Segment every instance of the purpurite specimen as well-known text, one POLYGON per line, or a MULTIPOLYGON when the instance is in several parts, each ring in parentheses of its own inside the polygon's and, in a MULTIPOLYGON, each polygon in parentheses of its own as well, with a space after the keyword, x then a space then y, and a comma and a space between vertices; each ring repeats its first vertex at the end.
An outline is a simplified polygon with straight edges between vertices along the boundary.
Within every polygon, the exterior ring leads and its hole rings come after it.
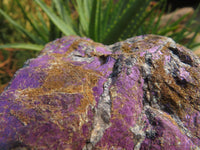
POLYGON ((171 39, 166 37, 151 35, 145 35, 131 38, 121 42, 108 46, 98 43, 96 43, 89 39, 76 36, 63 37, 47 44, 38 57, 27 61, 23 68, 16 73, 10 84, 0 96, 0 150, 12 149, 51 150, 89 150, 93 149, 100 150, 134 150, 199 150, 200 144, 200 59, 190 51, 184 47, 176 43, 171 39))

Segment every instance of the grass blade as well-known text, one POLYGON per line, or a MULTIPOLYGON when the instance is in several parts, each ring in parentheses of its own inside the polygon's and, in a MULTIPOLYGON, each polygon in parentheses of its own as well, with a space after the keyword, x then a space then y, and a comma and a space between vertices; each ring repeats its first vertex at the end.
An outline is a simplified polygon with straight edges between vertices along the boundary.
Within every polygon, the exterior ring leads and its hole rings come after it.
POLYGON ((10 44, 0 45, 0 49, 11 48, 24 49, 31 50, 40 51, 45 47, 43 45, 31 44, 21 43, 18 43, 14 44, 10 44))
POLYGON ((121 0, 119 0, 115 5, 114 3, 114 8, 111 13, 111 14, 110 18, 111 16, 109 23, 108 21, 108 25, 111 25, 112 26, 114 22, 115 24, 123 12, 124 9, 124 12, 127 5, 128 4, 129 4, 131 0, 125 0, 127 1, 121 0))
POLYGON ((106 31, 108 31, 107 34, 103 40, 103 43, 106 44, 110 44, 116 41, 127 27, 132 19, 133 18, 134 18, 144 4, 144 3, 148 3, 151 1, 149 0, 142 1, 136 0, 130 0, 130 3, 127 4, 125 9, 123 9, 123 11, 121 15, 119 16, 118 17, 117 21, 113 21, 115 22, 111 25, 111 28, 106 31))
POLYGON ((71 25, 70 27, 70 25, 66 23, 55 14, 47 5, 46 7, 46 4, 40 0, 35 0, 35 1, 43 10, 48 16, 51 20, 60 30, 61 31, 66 35, 77 35, 77 34, 72 27, 71 25))
POLYGON ((102 26, 101 31, 103 34, 106 30, 110 17, 113 6, 113 0, 109 0, 106 4, 106 6, 105 10, 103 10, 102 18, 103 17, 104 18, 103 21, 101 19, 102 23, 102 26))
POLYGON ((34 19, 33 15, 31 15, 33 18, 33 23, 37 25, 38 27, 39 32, 43 32, 47 37, 48 39, 49 35, 49 29, 48 25, 47 25, 45 20, 44 19, 42 13, 41 15, 41 10, 40 12, 38 8, 36 8, 37 12, 37 16, 39 20, 41 24, 41 26, 39 26, 38 21, 38 20, 34 19))
POLYGON ((64 19, 63 16, 63 5, 61 3, 62 0, 58 1, 59 0, 53 0, 53 4, 54 3, 58 13, 61 18, 64 19))
POLYGON ((89 36, 89 31, 90 33, 89 29, 90 31, 89 25, 91 14, 92 9, 95 9, 91 7, 94 6, 93 3, 93 2, 97 0, 76 0, 76 4, 75 2, 74 4, 79 16, 79 22, 80 24, 79 29, 82 30, 83 33, 87 36, 89 36))
POLYGON ((96 22, 95 19, 96 21, 96 12, 97 4, 97 0, 93 0, 91 14, 90 19, 89 30, 90 28, 89 33, 89 37, 93 39, 95 38, 95 28, 96 24, 95 26, 96 22))
MULTIPOLYGON (((162 0, 161 2, 157 4, 159 6, 157 7, 161 9, 161 13, 160 11, 159 13, 160 10, 158 9, 156 13, 155 11, 155 15, 153 12, 153 16, 157 16, 158 17, 154 17, 154 19, 151 20, 154 22, 155 22, 153 26, 153 24, 150 26, 154 28, 152 28, 152 33, 155 34, 156 34, 159 29, 161 23, 161 19, 164 14, 166 6, 167 6, 167 2, 162 0), (162 9, 161 8, 163 7, 161 6, 165 7, 162 9), (155 20, 155 18, 156 18, 158 19, 156 20, 155 20)), ((170 20, 169 18, 168 22, 170 20)), ((167 22, 166 24, 168 24, 167 22)))
POLYGON ((15 21, 1 9, 0 10, 0 14, 2 14, 10 23, 16 27, 16 29, 23 33, 29 38, 30 38, 31 41, 39 44, 40 44, 44 43, 29 32, 23 27, 20 25, 15 21))
POLYGON ((101 13, 102 15, 101 9, 102 5, 100 4, 102 4, 102 0, 98 0, 96 14, 96 27, 94 28, 96 28, 95 32, 96 30, 95 34, 96 33, 95 37, 97 38, 94 40, 99 41, 100 41, 101 33, 101 27, 102 29, 101 20, 101 13))
POLYGON ((23 15, 24 15, 24 17, 30 24, 36 33, 43 39, 44 43, 48 42, 48 38, 43 34, 44 33, 39 31, 37 26, 34 24, 33 23, 29 17, 28 16, 24 9, 20 3, 19 0, 16 0, 17 3, 21 10, 23 15))
POLYGON ((69 22, 67 23, 71 25, 69 26, 73 26, 73 22, 71 17, 70 14, 69 8, 70 10, 70 8, 64 6, 67 5, 67 6, 70 4, 64 4, 63 0, 57 1, 59 0, 53 0, 53 1, 55 5, 55 7, 59 15, 63 20, 65 22, 69 22))
POLYGON ((148 11, 147 8, 149 6, 149 2, 146 2, 146 4, 145 2, 137 13, 137 15, 133 18, 132 19, 129 23, 127 27, 122 34, 121 33, 120 39, 124 40, 124 39, 137 35, 146 34, 146 30, 147 30, 146 28, 142 28, 143 25, 144 27, 144 23, 147 18, 154 12, 154 9, 158 6, 156 5, 148 11))
POLYGON ((89 30, 90 34, 90 38, 94 39, 93 40, 98 42, 99 40, 100 42, 101 26, 101 5, 102 1, 100 0, 94 0, 93 2, 91 14, 89 27, 90 31, 89 30))

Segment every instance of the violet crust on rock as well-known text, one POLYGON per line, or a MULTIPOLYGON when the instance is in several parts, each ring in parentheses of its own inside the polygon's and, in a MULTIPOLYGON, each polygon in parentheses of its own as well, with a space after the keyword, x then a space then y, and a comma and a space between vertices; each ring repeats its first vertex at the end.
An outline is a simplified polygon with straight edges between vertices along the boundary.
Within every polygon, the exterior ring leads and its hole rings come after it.
POLYGON ((90 39, 73 36, 64 37, 47 44, 38 57, 27 61, 23 68, 17 71, 9 85, 0 96, 0 149, 4 150, 11 149, 22 149, 47 150, 51 149, 66 150, 90 150, 94 149, 117 150, 186 150, 198 150, 200 146, 200 59, 189 50, 181 45, 175 43, 172 39, 165 37, 153 35, 145 35, 131 38, 108 46, 94 42, 90 39))

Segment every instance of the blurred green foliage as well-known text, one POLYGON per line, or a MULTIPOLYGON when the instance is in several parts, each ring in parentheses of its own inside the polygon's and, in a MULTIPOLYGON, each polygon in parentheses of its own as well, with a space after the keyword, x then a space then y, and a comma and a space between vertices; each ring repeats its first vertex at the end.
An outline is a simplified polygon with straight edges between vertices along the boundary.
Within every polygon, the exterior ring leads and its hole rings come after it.
MULTIPOLYGON (((0 0, 0 48, 8 48, 5 50, 22 49, 27 49, 23 51, 16 51, 12 52, 12 59, 16 61, 10 62, 12 63, 17 62, 18 66, 21 67, 24 61, 32 57, 43 48, 46 43, 62 36, 67 35, 74 35, 85 36, 90 38, 97 42, 100 42, 106 44, 110 44, 131 37, 144 34, 157 34, 172 37, 175 41, 188 47, 189 49, 200 44, 198 43, 194 43, 194 39, 199 31, 200 30, 199 26, 193 28, 194 19, 199 8, 196 11, 192 17, 188 21, 183 29, 177 32, 180 27, 179 25, 187 16, 187 14, 183 16, 175 22, 167 24, 167 26, 161 28, 160 26, 162 17, 165 13, 164 11, 166 7, 166 0, 161 0, 153 5, 151 5, 152 0, 44 0, 31 0, 33 1, 25 0, 22 1, 18 0, 0 0), (185 44, 183 39, 193 32, 193 36, 185 44), (35 52, 31 51, 26 50, 35 50, 35 52)), ((4 50, 1 50, 2 57, 0 61, 4 61, 8 59, 8 52, 4 50)), ((2 76, 1 71, 0 73, 0 79, 2 76)), ((3 83, 8 81, 6 79, 3 83)))
MULTIPOLYGON (((2 91, 4 87, 6 86, 11 79, 16 70, 17 70, 22 67, 24 63, 27 59, 35 57, 37 53, 36 51, 31 51, 21 50, 21 46, 19 47, 14 46, 19 49, 13 49, 13 46, 6 46, 5 43, 28 43, 29 41, 26 36, 17 32, 15 26, 8 22, 3 15, 0 15, 0 45, 5 46, 6 49, 0 49, 0 91, 2 91)), ((27 23, 25 19, 23 19, 23 14, 22 14, 20 9, 16 8, 17 4, 15 0, 0 0, 0 6, 1 10, 2 10, 11 16, 14 20, 18 20, 19 23, 27 28, 28 26, 26 25, 27 23)), ((23 2, 23 6, 24 5, 28 3, 23 2)))
MULTIPOLYGON (((8 13, 2 9, 0 9, 0 14, 20 32, 30 43, 35 44, 35 46, 27 44, 25 48, 23 43, 16 46, 26 49, 31 49, 40 50, 44 44, 64 35, 74 35, 85 36, 90 38, 97 42, 101 42, 105 44, 111 44, 120 40, 121 40, 138 35, 145 34, 157 34, 172 37, 177 42, 181 43, 184 37, 193 32, 195 33, 186 46, 192 49, 193 45, 193 40, 199 31, 199 28, 189 28, 194 23, 194 19, 196 12, 186 24, 185 28, 179 32, 175 32, 179 27, 180 22, 186 18, 187 14, 182 17, 174 23, 169 24, 164 28, 160 28, 160 19, 164 13, 164 9, 160 9, 166 4, 166 0, 160 0, 155 6, 150 7, 151 0, 118 0, 117 2, 113 0, 73 0, 75 1, 67 0, 52 0, 46 3, 42 0, 34 0, 35 3, 31 3, 33 10, 27 11, 24 6, 28 5, 20 0, 15 0, 15 6, 22 15, 21 17, 23 21, 14 19, 15 18, 10 17, 8 13)), ((11 47, 15 48, 16 45, 7 44, 0 47, 0 48, 11 47)))

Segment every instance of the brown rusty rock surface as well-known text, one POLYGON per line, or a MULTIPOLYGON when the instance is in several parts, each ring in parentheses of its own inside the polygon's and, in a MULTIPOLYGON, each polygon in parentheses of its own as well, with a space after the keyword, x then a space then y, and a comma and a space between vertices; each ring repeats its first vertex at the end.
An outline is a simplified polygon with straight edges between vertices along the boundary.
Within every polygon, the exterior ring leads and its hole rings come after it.
POLYGON ((200 145, 200 59, 189 50, 181 45, 175 43, 172 39, 165 37, 153 35, 145 35, 131 38, 108 46, 94 42, 87 38, 83 38, 75 36, 64 37, 47 44, 38 57, 27 61, 23 68, 18 71, 8 86, 0 96, 0 149, 4 150, 11 149, 23 149, 50 150, 48 149, 72 150, 109 149, 118 150, 122 149, 147 150, 163 149, 170 150, 198 150, 200 145))

